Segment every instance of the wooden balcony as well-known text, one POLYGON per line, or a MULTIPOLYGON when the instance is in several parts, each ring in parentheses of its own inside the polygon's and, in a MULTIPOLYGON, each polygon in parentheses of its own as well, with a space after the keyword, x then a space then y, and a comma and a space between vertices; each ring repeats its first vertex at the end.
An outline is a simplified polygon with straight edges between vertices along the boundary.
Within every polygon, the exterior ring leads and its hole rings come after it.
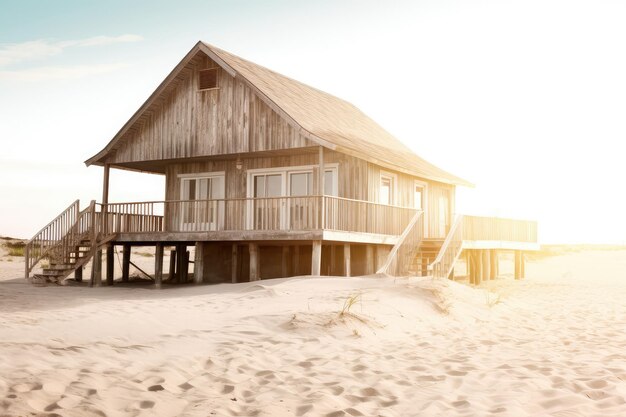
POLYGON ((173 241, 186 240, 190 241, 213 240, 311 240, 331 240, 370 243, 394 244, 416 213, 416 209, 379 204, 331 196, 302 196, 296 197, 247 198, 233 199, 159 201, 100 204, 98 214, 102 235, 118 235, 117 241, 173 241))

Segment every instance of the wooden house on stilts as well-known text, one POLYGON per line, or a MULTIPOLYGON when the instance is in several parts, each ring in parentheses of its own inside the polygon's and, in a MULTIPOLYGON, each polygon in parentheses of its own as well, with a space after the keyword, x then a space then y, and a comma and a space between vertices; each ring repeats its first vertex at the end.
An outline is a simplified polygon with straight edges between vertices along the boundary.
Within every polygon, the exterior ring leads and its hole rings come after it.
POLYGON ((49 259, 49 265, 35 275, 41 279, 61 282, 75 272, 75 278, 82 281, 82 267, 93 261, 91 283, 100 285, 104 269, 107 284, 114 283, 113 252, 116 246, 123 248, 122 279, 127 280, 132 246, 155 246, 154 282, 238 282, 299 275, 359 275, 379 272, 394 275, 431 275, 451 278, 458 258, 468 253, 473 283, 496 275, 498 250, 515 250, 519 277, 523 276, 523 251, 537 249, 536 222, 455 215, 455 186, 471 184, 433 165, 418 156, 350 103, 202 42, 197 43, 108 144, 85 164, 104 167, 102 199, 81 210, 76 201, 34 237, 26 246, 26 278, 30 277, 41 258, 49 259), (112 168, 165 175, 165 201, 109 202, 109 173, 112 168), (169 265, 163 265, 165 248, 173 248, 169 265), (189 247, 195 247, 193 259, 189 259, 189 247), (102 252, 107 254, 103 269, 102 252))

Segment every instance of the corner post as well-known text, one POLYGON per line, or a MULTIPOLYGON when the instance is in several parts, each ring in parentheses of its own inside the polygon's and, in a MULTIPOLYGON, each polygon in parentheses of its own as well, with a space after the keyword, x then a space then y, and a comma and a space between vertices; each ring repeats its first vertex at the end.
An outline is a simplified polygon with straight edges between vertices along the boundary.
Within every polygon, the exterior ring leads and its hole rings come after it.
POLYGON ((319 212, 320 210, 319 219, 320 223, 318 228, 324 230, 325 216, 324 198, 325 186, 325 171, 324 154, 324 150, 323 146, 319 146, 319 158, 318 181, 318 195, 320 199, 319 204, 320 202, 319 212))
POLYGON ((110 164, 106 162, 104 166, 103 179, 102 204, 102 214, 103 232, 105 236, 108 234, 108 223, 107 218, 109 190, 109 184, 110 164))

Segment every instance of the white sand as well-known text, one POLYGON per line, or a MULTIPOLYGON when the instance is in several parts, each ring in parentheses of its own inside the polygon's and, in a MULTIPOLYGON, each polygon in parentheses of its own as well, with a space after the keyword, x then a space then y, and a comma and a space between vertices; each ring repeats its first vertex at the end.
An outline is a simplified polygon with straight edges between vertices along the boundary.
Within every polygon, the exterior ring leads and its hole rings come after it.
POLYGON ((24 267, 18 258, 0 261, 0 415, 125 416, 279 416, 283 415, 340 416, 626 416, 626 251, 595 251, 568 254, 527 263, 527 280, 500 279, 478 290, 459 283, 421 279, 399 280, 370 278, 296 278, 245 284, 170 288, 162 290, 119 286, 111 288, 31 287, 19 279, 24 267), (359 296, 348 314, 338 314, 350 296, 359 296))

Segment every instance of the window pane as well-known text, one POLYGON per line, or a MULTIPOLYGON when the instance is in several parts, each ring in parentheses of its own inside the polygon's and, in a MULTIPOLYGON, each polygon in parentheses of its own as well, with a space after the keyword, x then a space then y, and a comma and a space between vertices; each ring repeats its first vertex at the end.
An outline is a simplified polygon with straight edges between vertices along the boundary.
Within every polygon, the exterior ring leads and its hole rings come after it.
POLYGON ((266 197, 277 197, 281 196, 281 178, 282 178, 281 174, 275 174, 266 176, 267 180, 267 186, 266 197))
POLYGON ((196 198, 196 181, 195 179, 191 179, 188 183, 188 199, 191 200, 195 200, 196 198))
POLYGON ((414 207, 417 209, 422 210, 423 208, 422 195, 422 188, 420 187, 416 187, 414 195, 414 207))
POLYGON ((264 175, 254 176, 254 192, 253 197, 265 197, 265 177, 264 175))
POLYGON ((290 176, 290 196, 298 196, 309 195, 312 193, 311 174, 309 173, 291 173, 290 176))
POLYGON ((383 204, 387 204, 387 205, 391 204, 391 195, 392 189, 391 180, 388 178, 381 178, 380 197, 380 203, 383 204))
POLYGON ((336 196, 337 194, 334 189, 334 185, 335 171, 330 170, 326 170, 325 172, 324 189, 325 187, 324 194, 327 195, 336 196))
POLYGON ((211 199, 223 199, 224 197, 224 178, 222 177, 214 177, 212 178, 211 179, 211 191, 210 193, 211 199))

